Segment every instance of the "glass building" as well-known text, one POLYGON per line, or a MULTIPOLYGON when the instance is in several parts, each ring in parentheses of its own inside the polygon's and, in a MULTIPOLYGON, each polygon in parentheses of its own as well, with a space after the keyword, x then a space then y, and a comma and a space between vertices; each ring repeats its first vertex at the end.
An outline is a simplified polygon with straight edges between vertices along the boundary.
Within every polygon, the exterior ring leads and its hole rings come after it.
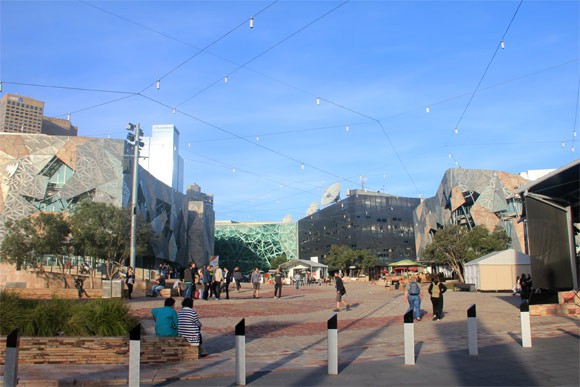
POLYGON ((338 201, 303 218, 298 221, 299 255, 301 259, 309 259, 316 256, 322 264, 328 255, 332 245, 346 245, 354 250, 368 250, 377 257, 379 266, 385 266, 389 263, 404 259, 416 259, 414 230, 413 225, 413 212, 420 202, 419 198, 414 198, 395 196, 383 193, 376 193, 363 190, 349 190, 345 199, 338 201))

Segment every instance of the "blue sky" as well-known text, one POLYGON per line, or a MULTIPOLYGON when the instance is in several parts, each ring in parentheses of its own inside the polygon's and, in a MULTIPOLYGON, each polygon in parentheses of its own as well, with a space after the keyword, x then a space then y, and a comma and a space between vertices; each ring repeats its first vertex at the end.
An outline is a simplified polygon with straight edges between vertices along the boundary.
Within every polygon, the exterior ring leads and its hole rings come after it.
POLYGON ((279 221, 287 215, 298 221, 313 202, 319 202, 327 186, 339 181, 343 199, 348 189, 364 188, 402 196, 433 197, 446 169, 456 167, 500 170, 515 173, 536 169, 558 168, 578 158, 580 153, 578 113, 580 34, 579 1, 331 1, 1 1, 1 77, 3 93, 16 93, 45 101, 45 115, 65 118, 69 113, 81 136, 125 138, 127 122, 140 123, 147 136, 153 124, 175 123, 181 133, 180 152, 185 161, 185 185, 198 183, 204 192, 213 194, 217 220, 279 221), (255 26, 248 27, 251 15, 255 26))

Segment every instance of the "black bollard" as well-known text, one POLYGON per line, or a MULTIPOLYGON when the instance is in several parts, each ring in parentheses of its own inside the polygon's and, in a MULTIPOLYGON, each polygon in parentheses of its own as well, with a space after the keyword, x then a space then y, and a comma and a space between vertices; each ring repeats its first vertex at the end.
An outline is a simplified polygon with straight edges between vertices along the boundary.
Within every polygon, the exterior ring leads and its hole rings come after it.
POLYGON ((235 357, 236 365, 236 385, 246 385, 246 375, 245 352, 245 319, 243 319, 235 326, 236 348, 236 353, 235 357))
POLYGON ((338 341, 337 318, 336 312, 327 322, 328 336, 328 375, 338 375, 338 341))
POLYGON ((137 324, 130 332, 129 351, 129 376, 128 385, 131 387, 136 387, 140 386, 140 357, 141 345, 140 341, 141 331, 141 324, 137 324))
POLYGON ((14 330, 7 336, 6 343, 5 363, 4 370, 4 386, 11 387, 15 387, 18 383, 18 379, 17 375, 18 367, 19 336, 19 330, 18 328, 14 330))
POLYGON ((476 305, 474 304, 467 310, 468 324, 468 339, 469 355, 478 355, 477 329, 476 310, 476 305))
POLYGON ((413 311, 411 310, 404 315, 404 344, 405 360, 405 364, 410 365, 415 365, 414 334, 414 322, 413 311))

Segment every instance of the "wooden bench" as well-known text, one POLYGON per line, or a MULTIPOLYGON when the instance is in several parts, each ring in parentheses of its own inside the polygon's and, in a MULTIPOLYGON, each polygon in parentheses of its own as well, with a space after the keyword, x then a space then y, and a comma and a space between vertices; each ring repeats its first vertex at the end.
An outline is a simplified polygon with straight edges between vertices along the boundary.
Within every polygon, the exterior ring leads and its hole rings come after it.
POLYGON ((455 288, 460 290, 461 291, 465 291, 474 292, 475 290, 475 284, 468 284, 460 283, 456 283, 454 286, 455 288))

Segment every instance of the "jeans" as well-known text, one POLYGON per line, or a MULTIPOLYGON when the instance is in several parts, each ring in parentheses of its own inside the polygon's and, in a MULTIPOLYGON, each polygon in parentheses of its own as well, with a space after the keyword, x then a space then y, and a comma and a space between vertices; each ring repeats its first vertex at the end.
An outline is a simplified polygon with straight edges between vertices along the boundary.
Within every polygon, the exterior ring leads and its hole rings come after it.
POLYGON ((160 291, 165 288, 164 287, 160 285, 153 285, 152 289, 151 290, 151 295, 154 296, 161 296, 160 291))
POLYGON ((421 304, 421 299, 420 295, 408 295, 408 299, 409 307, 407 311, 408 312, 412 310, 413 310, 413 317, 416 318, 420 318, 421 316, 420 308, 421 304))
POLYGON ((193 283, 191 282, 185 282, 185 289, 184 298, 193 298, 193 293, 192 295, 193 287, 193 283))

